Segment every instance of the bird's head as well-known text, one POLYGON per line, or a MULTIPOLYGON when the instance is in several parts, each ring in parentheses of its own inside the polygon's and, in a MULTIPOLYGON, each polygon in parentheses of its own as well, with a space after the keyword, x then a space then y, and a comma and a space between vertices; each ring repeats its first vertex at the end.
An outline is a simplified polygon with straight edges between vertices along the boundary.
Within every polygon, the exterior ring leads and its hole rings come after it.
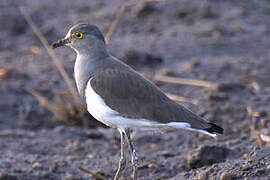
POLYGON ((76 51, 79 52, 83 50, 87 47, 90 47, 95 45, 96 44, 105 44, 105 41, 103 36, 101 32, 98 28, 98 27, 94 25, 84 24, 78 24, 70 28, 65 38, 61 39, 51 45, 53 46, 51 47, 55 48, 63 46, 68 46, 72 48, 76 51))

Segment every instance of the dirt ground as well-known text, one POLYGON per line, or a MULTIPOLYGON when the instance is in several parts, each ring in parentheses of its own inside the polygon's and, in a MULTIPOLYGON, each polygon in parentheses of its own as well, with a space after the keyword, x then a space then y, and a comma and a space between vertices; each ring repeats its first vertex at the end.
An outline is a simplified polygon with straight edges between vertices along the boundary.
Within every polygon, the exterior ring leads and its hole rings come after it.
MULTIPOLYGON (((108 47, 110 52, 142 73, 155 72, 166 72, 171 76, 184 78, 204 80, 217 83, 224 83, 228 85, 216 91, 205 88, 156 82, 158 86, 166 92, 198 100, 198 105, 184 104, 194 111, 210 121, 222 126, 225 130, 224 134, 215 139, 191 132, 180 131, 163 134, 148 132, 138 132, 134 140, 138 155, 141 159, 137 179, 146 180, 218 179, 222 180, 243 179, 270 179, 270 142, 259 141, 257 132, 269 137, 270 131, 270 84, 269 80, 270 40, 270 3, 266 0, 168 0, 164 2, 141 4, 128 9, 121 19, 108 47)), ((66 85, 55 69, 50 57, 18 10, 17 6, 23 6, 41 31, 50 43, 65 36, 70 27, 80 21, 98 25, 105 35, 123 0, 75 0, 56 1, 52 0, 0 0, 0 169, 0 180, 78 180, 95 179, 90 175, 81 171, 78 167, 98 172, 106 179, 111 179, 115 173, 119 159, 120 139, 117 130, 101 127, 90 128, 66 125, 54 120, 51 113, 41 108, 35 98, 28 93, 28 89, 34 89, 51 100, 55 92, 66 89, 66 85)), ((60 48, 55 51, 71 77, 73 74, 73 66, 76 55, 70 48, 60 48)), ((122 179, 130 179, 131 169, 130 163, 122 179)))

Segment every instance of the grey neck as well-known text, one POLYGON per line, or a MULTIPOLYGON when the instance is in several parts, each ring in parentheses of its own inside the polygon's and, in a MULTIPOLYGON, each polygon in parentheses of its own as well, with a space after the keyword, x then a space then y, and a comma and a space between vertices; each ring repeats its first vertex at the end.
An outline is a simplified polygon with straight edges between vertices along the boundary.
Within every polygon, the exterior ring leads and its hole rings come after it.
POLYGON ((79 93, 83 98, 84 96, 85 90, 87 83, 91 77, 93 77, 99 70, 102 65, 110 55, 107 51, 105 43, 101 42, 100 43, 96 43, 91 45, 86 48, 78 50, 75 50, 77 54, 77 56, 74 68, 74 74, 77 87, 79 93))

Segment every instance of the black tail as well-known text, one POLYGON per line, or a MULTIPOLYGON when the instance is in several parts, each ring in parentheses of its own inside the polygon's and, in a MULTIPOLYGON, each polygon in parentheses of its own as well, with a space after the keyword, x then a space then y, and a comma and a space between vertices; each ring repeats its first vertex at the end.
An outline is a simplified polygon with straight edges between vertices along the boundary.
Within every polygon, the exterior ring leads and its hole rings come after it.
POLYGON ((211 127, 204 129, 208 132, 214 134, 216 133, 223 134, 223 128, 222 128, 218 126, 213 123, 207 123, 212 126, 211 127))

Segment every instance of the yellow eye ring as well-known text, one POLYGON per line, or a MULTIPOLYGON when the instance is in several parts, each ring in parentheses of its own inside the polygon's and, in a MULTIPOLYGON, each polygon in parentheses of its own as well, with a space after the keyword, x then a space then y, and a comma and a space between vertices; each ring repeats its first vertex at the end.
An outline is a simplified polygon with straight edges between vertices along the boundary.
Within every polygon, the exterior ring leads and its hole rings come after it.
POLYGON ((74 35, 74 37, 78 39, 82 39, 83 37, 83 33, 79 32, 75 32, 74 35))

